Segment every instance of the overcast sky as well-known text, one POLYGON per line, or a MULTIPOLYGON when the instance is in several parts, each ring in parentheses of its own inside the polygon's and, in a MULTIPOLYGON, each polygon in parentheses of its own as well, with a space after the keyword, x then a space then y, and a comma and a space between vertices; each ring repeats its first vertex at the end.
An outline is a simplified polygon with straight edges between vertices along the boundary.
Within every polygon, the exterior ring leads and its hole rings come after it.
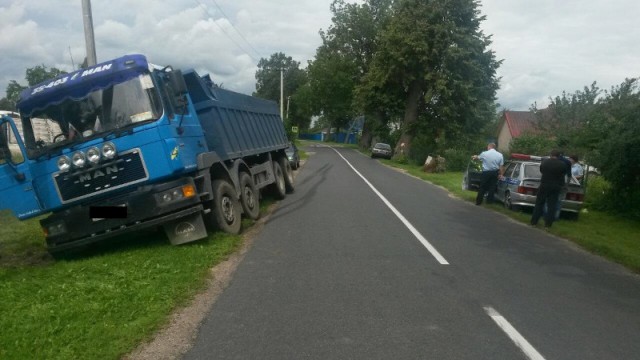
MULTIPOLYGON (((228 89, 250 94, 255 88, 255 74, 259 59, 281 51, 306 67, 320 44, 319 30, 331 25, 330 0, 136 0, 92 1, 93 19, 98 62, 126 54, 143 53, 155 64, 194 69, 201 73, 210 73, 213 79, 228 89)), ((619 84, 626 78, 640 76, 640 27, 638 21, 640 2, 636 0, 543 0, 529 1, 507 0, 482 0, 480 10, 488 18, 481 24, 485 34, 493 34, 492 48, 504 62, 498 72, 501 77, 498 101, 503 109, 526 110, 535 102, 541 107, 546 107, 549 97, 560 95, 563 90, 572 93, 595 81, 603 90, 619 84)), ((25 85, 25 69, 39 65, 73 71, 72 63, 81 63, 85 55, 81 0, 0 0, 0 97, 4 97, 6 87, 11 79, 25 85)))

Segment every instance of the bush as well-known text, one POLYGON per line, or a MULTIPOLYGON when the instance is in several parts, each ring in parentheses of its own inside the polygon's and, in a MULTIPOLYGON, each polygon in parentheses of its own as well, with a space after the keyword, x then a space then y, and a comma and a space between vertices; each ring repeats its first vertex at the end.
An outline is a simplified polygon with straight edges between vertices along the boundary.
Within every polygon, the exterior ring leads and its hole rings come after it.
POLYGON ((601 176, 593 176, 588 178, 585 200, 585 206, 591 209, 605 211, 611 208, 610 198, 611 200, 611 185, 601 176))
POLYGON ((553 140, 547 135, 540 135, 524 134, 517 138, 513 139, 510 145, 510 153, 518 153, 536 155, 546 155, 553 149, 558 147, 553 140))
POLYGON ((448 149, 444 151, 444 157, 446 160, 447 171, 464 171, 468 164, 471 155, 467 152, 463 150, 457 149, 448 149))
POLYGON ((589 208, 616 214, 632 219, 640 220, 640 189, 624 190, 626 189, 615 189, 613 185, 601 176, 595 176, 588 179, 586 195, 585 196, 585 205, 589 208))

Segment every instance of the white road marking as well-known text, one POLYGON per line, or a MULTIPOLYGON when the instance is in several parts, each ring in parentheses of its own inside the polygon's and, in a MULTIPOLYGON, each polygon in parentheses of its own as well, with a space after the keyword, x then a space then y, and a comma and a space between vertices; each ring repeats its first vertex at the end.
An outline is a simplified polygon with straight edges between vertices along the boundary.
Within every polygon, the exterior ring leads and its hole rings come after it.
POLYGON ((430 244, 428 240, 401 214, 369 181, 358 171, 355 168, 351 163, 334 148, 330 148, 333 150, 348 164, 357 175, 361 177, 364 181, 373 191, 387 206, 400 220, 410 231, 425 247, 436 259, 441 265, 447 265, 449 264, 445 258, 436 250, 434 246, 430 244))
POLYGON ((536 360, 545 360, 543 356, 510 324, 507 320, 494 309, 488 306, 483 308, 485 311, 507 335, 515 344, 519 348, 520 348, 529 359, 536 360))

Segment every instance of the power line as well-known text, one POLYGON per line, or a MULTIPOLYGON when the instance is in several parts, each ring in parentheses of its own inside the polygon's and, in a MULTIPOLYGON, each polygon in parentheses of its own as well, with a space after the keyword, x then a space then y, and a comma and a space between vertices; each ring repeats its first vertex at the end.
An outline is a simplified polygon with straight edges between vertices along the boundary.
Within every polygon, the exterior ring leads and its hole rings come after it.
POLYGON ((259 51, 256 50, 251 44, 238 29, 234 26, 232 22, 219 5, 216 0, 211 0, 222 14, 229 22, 229 23, 237 33, 253 51, 260 57, 262 57, 262 56, 259 51))
MULTIPOLYGON (((257 64, 259 61, 247 51, 234 39, 217 23, 214 18, 214 20, 213 21, 224 34, 241 50, 246 54, 257 64)), ((203 5, 199 0, 193 0, 202 8, 203 8, 206 13, 213 19, 213 15, 209 12, 208 8, 203 5)))

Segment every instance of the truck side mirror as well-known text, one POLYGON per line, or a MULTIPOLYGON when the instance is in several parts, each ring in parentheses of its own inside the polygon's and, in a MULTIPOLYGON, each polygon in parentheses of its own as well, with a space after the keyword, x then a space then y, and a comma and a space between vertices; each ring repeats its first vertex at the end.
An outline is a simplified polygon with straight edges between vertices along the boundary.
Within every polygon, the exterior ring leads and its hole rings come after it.
POLYGON ((187 86, 181 71, 179 70, 174 70, 169 73, 169 79, 174 92, 174 96, 179 96, 187 93, 187 86))
POLYGON ((0 159, 3 162, 11 162, 11 153, 9 148, 8 137, 7 138, 8 130, 8 122, 0 117, 0 159))

